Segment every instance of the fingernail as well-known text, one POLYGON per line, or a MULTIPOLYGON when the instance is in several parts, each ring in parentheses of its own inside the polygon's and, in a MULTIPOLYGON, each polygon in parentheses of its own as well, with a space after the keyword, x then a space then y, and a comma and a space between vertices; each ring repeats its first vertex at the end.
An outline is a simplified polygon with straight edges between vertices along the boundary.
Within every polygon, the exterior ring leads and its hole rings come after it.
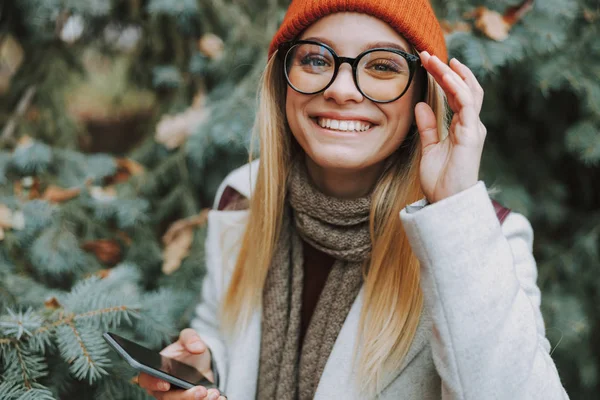
POLYGON ((159 389, 162 390, 166 391, 169 390, 170 386, 169 383, 165 382, 160 382, 159 385, 159 389))
POLYGON ((423 54, 427 56, 429 56, 431 55, 427 52, 429 51, 424 51, 420 53, 423 54))
POLYGON ((204 345, 200 342, 195 342, 190 344, 190 349, 196 351, 201 351, 204 349, 204 345))
POLYGON ((208 399, 211 400, 217 400, 218 398, 218 394, 213 392, 213 393, 210 394, 208 399))
POLYGON ((194 399, 197 400, 205 399, 207 394, 206 390, 204 388, 200 388, 194 392, 194 399))

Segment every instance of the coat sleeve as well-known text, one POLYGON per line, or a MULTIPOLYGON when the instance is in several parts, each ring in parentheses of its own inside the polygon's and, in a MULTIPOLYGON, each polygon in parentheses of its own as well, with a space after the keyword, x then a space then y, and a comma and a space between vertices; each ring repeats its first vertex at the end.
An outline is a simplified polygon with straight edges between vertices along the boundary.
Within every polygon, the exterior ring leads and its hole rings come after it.
POLYGON ((412 247, 421 264, 423 289, 426 307, 431 311, 433 322, 431 346, 435 366, 442 380, 442 398, 447 400, 464 399, 568 399, 550 354, 550 344, 545 335, 545 328, 540 309, 540 291, 536 283, 537 270, 532 251, 533 232, 529 221, 521 214, 511 213, 500 226, 484 183, 480 181, 473 187, 413 213, 401 212, 400 217, 412 247))
MULTIPOLYGON (((219 253, 220 244, 217 239, 218 235, 212 222, 215 217, 215 212, 221 212, 229 205, 222 202, 230 203, 228 199, 233 198, 228 191, 228 185, 232 180, 231 172, 218 188, 213 207, 208 216, 207 234, 205 241, 205 256, 206 274, 203 279, 201 298, 195 309, 195 315, 191 322, 191 328, 197 332, 207 345, 211 353, 212 369, 219 389, 224 390, 226 383, 228 359, 226 343, 219 327, 219 308, 221 297, 224 291, 223 278, 223 267, 219 253)), ((238 194, 234 189, 231 193, 238 194)))
POLYGON ((220 267, 215 264, 210 255, 209 248, 214 240, 214 232, 211 236, 211 227, 209 226, 205 244, 206 252, 206 274, 203 279, 202 288, 201 299, 195 310, 195 315, 191 322, 191 328, 195 330, 210 349, 213 369, 218 387, 222 391, 226 383, 227 350, 226 344, 220 331, 218 314, 220 297, 219 290, 221 283, 220 275, 214 269, 220 267))

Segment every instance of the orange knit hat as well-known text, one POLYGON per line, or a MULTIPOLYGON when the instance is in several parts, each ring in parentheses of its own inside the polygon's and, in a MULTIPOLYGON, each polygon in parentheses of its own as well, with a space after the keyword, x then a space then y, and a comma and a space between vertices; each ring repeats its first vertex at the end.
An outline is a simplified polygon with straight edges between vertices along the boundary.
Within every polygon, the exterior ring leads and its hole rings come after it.
POLYGON ((425 50, 441 59, 445 63, 447 63, 447 51, 443 32, 431 6, 429 0, 293 0, 278 31, 273 38, 269 48, 269 58, 280 44, 291 40, 319 19, 327 15, 337 12, 356 12, 368 14, 378 18, 387 23, 406 38, 419 52, 425 50))

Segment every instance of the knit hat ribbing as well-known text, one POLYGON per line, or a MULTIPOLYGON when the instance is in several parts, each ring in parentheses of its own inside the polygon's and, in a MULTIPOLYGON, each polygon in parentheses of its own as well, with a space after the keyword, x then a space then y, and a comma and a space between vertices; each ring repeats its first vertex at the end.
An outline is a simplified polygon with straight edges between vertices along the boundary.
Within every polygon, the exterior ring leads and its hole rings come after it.
POLYGON ((443 31, 428 0, 293 0, 278 31, 273 38, 269 48, 269 57, 283 43, 291 40, 319 19, 330 14, 343 11, 364 13, 378 18, 385 22, 406 38, 419 52, 425 50, 441 59, 446 64, 448 56, 443 31))

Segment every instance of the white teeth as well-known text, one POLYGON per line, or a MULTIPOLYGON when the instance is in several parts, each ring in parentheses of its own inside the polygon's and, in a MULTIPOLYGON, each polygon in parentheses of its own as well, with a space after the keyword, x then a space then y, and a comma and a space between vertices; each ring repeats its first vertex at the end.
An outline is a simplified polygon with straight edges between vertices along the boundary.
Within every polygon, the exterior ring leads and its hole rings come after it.
POLYGON ((365 122, 359 121, 338 120, 318 117, 317 122, 321 127, 342 131, 358 131, 360 132, 365 131, 371 128, 371 125, 365 122))

